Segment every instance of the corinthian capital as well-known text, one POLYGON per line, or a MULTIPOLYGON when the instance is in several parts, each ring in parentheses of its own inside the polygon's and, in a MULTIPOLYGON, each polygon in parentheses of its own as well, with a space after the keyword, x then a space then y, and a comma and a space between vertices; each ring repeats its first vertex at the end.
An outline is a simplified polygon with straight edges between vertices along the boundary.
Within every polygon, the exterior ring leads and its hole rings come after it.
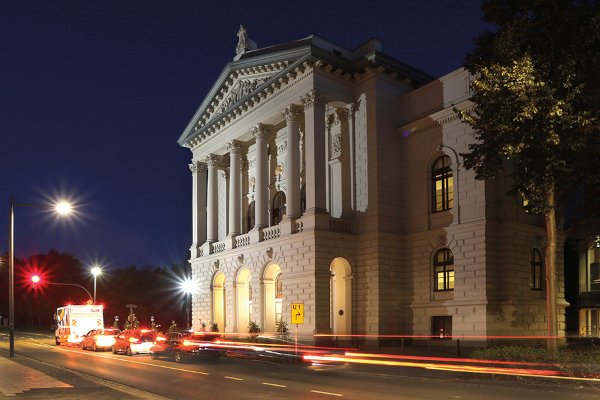
POLYGON ((254 127, 252 128, 252 132, 253 136, 257 139, 268 139, 269 132, 269 128, 265 125, 261 123, 259 123, 254 127))
POLYGON ((206 171, 206 164, 201 162, 194 162, 190 164, 189 165, 190 171, 194 174, 202 173, 206 171))
POLYGON ((233 140, 227 144, 227 149, 230 153, 235 154, 240 154, 242 146, 238 141, 233 140))
POLYGON ((300 122, 301 120, 302 115, 302 111, 300 107, 296 105, 292 104, 284 109, 282 112, 283 116, 287 122, 300 122))
POLYGON ((218 165, 220 162, 220 157, 217 155, 213 154, 209 154, 205 159, 204 163, 205 162, 208 166, 214 166, 212 167, 218 166, 218 165))
POLYGON ((302 97, 302 101, 305 110, 315 106, 315 104, 322 104, 326 102, 324 97, 318 93, 313 89, 311 89, 306 95, 302 97))

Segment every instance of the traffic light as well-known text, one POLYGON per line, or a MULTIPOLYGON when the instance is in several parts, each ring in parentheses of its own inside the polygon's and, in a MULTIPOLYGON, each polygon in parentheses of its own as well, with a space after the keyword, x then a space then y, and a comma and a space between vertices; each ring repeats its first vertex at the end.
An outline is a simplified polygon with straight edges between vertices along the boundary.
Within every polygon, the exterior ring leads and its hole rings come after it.
POLYGON ((38 275, 32 275, 31 278, 32 285, 34 289, 36 288, 36 284, 38 284, 41 280, 40 276, 38 275))

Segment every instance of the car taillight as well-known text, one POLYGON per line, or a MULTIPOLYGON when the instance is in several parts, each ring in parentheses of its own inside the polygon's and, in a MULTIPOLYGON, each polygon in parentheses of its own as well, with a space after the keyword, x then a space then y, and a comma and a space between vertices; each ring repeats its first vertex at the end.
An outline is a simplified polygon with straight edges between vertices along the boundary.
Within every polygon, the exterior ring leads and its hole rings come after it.
POLYGON ((129 341, 132 343, 137 343, 139 341, 138 338, 131 337, 130 339, 129 337, 129 341))

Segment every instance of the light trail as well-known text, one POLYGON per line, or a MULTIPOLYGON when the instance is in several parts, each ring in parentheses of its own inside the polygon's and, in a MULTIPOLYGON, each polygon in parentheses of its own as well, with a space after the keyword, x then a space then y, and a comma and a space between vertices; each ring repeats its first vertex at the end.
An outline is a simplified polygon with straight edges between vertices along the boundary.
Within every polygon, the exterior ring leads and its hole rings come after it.
POLYGON ((507 368, 466 365, 450 364, 423 363, 403 361, 385 360, 370 359, 353 357, 339 356, 328 356, 306 355, 302 358, 311 361, 351 363, 369 365, 377 365, 406 367, 449 371, 458 372, 495 374, 544 378, 549 378, 596 382, 600 382, 600 376, 586 377, 570 376, 566 373, 560 371, 537 369, 507 368))

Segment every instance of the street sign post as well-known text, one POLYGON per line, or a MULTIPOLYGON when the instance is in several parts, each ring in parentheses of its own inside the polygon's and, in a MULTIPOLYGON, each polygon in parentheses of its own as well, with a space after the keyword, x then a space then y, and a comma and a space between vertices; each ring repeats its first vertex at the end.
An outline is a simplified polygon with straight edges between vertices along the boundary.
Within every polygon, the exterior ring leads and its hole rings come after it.
POLYGON ((298 325, 304 323, 304 303, 292 303, 291 312, 291 322, 296 325, 295 334, 295 353, 297 356, 298 340, 298 325))
POLYGON ((292 313, 291 318, 292 324, 303 324, 304 322, 304 304, 302 303, 292 303, 292 313))

